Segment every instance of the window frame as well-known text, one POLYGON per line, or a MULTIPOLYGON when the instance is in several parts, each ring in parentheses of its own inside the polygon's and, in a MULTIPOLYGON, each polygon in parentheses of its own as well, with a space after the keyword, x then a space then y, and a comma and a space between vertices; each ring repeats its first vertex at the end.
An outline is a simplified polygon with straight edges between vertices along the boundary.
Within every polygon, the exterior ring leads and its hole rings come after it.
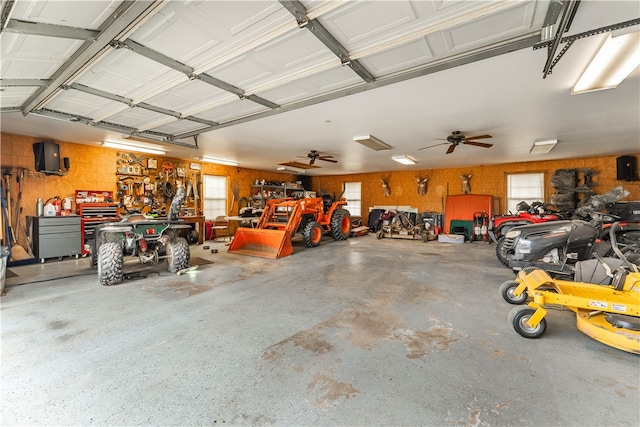
POLYGON ((353 182, 344 182, 344 190, 343 197, 347 200, 347 204, 346 208, 352 216, 362 217, 362 182, 358 181, 353 182), (349 191, 348 187, 356 185, 358 186, 357 191, 353 190, 349 191), (358 193, 359 198, 351 198, 347 197, 356 193, 358 193))
MULTIPOLYGON (((547 190, 546 187, 546 173, 543 171, 525 171, 521 172, 513 172, 505 174, 505 212, 511 212, 516 213, 516 205, 522 201, 526 202, 530 205, 535 201, 545 202, 547 190), (534 184, 527 187, 530 188, 534 188, 539 191, 539 197, 535 196, 528 197, 527 195, 519 196, 512 196, 511 177, 518 176, 523 176, 525 175, 531 175, 533 180, 534 174, 538 180, 539 178, 539 187, 535 188, 534 184), (513 206, 509 205, 513 202, 513 206), (509 210, 513 208, 513 211, 509 210)), ((523 189, 528 188, 523 186, 523 189)))
POLYGON ((229 183, 228 176, 207 174, 203 174, 202 212, 205 219, 212 220, 219 216, 227 216, 228 193, 229 183), (224 180, 224 185, 218 185, 215 189, 216 193, 215 196, 224 196, 222 197, 208 197, 211 190, 209 186, 212 179, 219 179, 224 180), (208 206, 208 201, 213 201, 217 206, 212 208, 208 206), (219 204, 224 207, 220 209, 219 204))

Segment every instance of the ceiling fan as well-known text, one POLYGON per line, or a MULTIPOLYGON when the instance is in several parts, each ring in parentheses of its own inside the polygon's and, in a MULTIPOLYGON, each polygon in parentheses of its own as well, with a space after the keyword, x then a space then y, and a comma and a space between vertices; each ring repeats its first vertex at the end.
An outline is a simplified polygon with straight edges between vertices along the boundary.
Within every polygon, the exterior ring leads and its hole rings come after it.
POLYGON ((451 144, 445 154, 451 154, 460 143, 470 145, 486 148, 492 147, 494 145, 492 144, 475 141, 473 140, 477 139, 481 139, 492 138, 492 136, 487 134, 467 137, 459 131, 453 131, 446 139, 447 142, 437 144, 421 148, 419 150, 430 148, 441 145, 451 144))
POLYGON ((320 152, 319 152, 315 150, 311 150, 306 156, 297 156, 300 157, 306 157, 310 159, 309 164, 312 165, 314 164, 316 160, 320 160, 329 162, 333 163, 337 163, 338 161, 333 159, 333 156, 329 155, 321 155, 320 152))

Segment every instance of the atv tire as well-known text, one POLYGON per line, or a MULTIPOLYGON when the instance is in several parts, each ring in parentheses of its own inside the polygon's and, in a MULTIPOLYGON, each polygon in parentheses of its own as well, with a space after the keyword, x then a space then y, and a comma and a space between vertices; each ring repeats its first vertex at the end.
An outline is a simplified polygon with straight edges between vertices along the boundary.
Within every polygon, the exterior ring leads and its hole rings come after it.
POLYGON ((182 237, 176 237, 169 242, 166 246, 166 252, 168 264, 168 271, 171 273, 176 273, 181 270, 188 268, 190 260, 190 254, 189 245, 186 239, 182 237))
POLYGON ((318 222, 314 221, 309 221, 305 226, 302 232, 303 238, 307 247, 315 247, 319 245, 323 235, 324 231, 322 227, 318 222))
POLYGON ((341 208, 335 210, 332 215, 330 223, 331 233, 332 237, 336 240, 346 240, 350 236, 351 230, 351 223, 350 214, 348 210, 342 209, 341 208))
POLYGON ((123 279, 123 250, 119 243, 107 242, 101 245, 98 250, 97 261, 98 276, 100 284, 104 286, 110 286, 120 283, 123 279))
POLYGON ((90 257, 90 269, 95 270, 97 270, 98 266, 98 260, 96 244, 97 240, 95 236, 91 241, 89 259, 90 257))
POLYGON ((504 235, 497 240, 495 251, 498 259, 502 264, 508 267, 509 267, 509 262, 505 255, 503 251, 504 243, 504 235))

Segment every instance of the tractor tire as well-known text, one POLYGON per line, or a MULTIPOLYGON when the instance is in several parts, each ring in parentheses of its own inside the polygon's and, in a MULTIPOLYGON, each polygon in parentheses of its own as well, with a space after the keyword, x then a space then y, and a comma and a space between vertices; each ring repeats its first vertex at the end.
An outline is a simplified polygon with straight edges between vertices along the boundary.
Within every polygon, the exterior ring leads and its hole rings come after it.
POLYGON ((309 221, 306 225, 302 232, 305 243, 307 247, 315 247, 319 245, 323 235, 324 231, 322 227, 318 222, 314 221, 309 221))
POLYGON ((535 310, 527 306, 519 306, 514 308, 509 312, 508 320, 515 332, 524 337, 533 339, 538 338, 546 331, 546 319, 542 318, 540 322, 534 329, 527 325, 528 320, 533 316, 535 310))
POLYGON ((511 304, 517 305, 521 305, 525 303, 528 297, 526 289, 517 299, 513 293, 519 284, 515 280, 510 280, 502 283, 499 289, 501 295, 505 301, 511 304))
POLYGON ((168 271, 171 273, 176 273, 181 270, 188 268, 190 260, 190 252, 189 245, 186 239, 182 237, 176 237, 169 242, 166 246, 166 252, 168 264, 168 271))
POLYGON ((98 250, 97 261, 98 278, 101 285, 106 286, 114 285, 120 283, 123 279, 123 249, 119 243, 107 242, 101 245, 98 250))
POLYGON ((509 262, 507 258, 506 259, 506 255, 503 251, 504 243, 504 236, 501 236, 496 243, 495 252, 498 259, 502 264, 508 267, 509 267, 509 262))
POLYGON ((351 225, 350 214, 348 210, 342 209, 341 208, 335 210, 332 215, 330 223, 331 233, 332 237, 336 240, 346 240, 350 236, 351 230, 351 225))

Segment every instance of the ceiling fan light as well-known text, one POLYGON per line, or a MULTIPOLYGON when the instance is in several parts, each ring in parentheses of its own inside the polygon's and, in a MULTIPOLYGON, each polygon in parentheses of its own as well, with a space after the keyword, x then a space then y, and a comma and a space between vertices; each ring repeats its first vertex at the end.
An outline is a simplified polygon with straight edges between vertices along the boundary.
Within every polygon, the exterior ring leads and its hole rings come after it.
POLYGON ((530 154, 542 154, 550 152, 556 145, 558 141, 556 138, 551 140, 547 140, 535 141, 531 149, 530 150, 530 154))
POLYGON ((353 140, 375 151, 381 151, 390 150, 392 147, 371 135, 365 135, 353 137, 353 140))
POLYGON ((404 155, 400 155, 398 156, 392 156, 392 160, 393 160, 404 165, 411 165, 416 164, 416 161, 412 158, 408 156, 404 155))

